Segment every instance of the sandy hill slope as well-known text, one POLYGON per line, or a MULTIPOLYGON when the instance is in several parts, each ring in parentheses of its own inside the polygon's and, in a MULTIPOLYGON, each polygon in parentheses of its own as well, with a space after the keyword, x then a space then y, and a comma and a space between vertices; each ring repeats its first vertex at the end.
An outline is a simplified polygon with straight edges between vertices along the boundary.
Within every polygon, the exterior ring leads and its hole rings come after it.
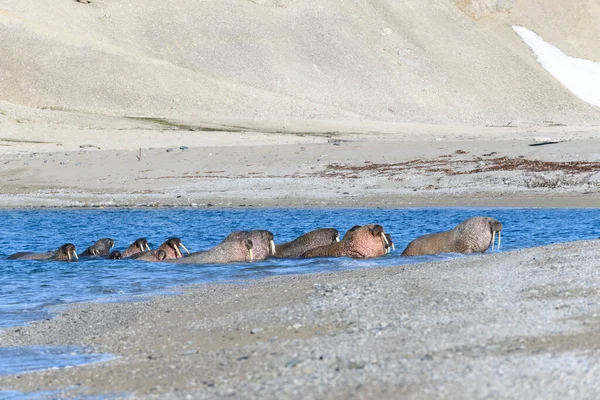
POLYGON ((600 120, 600 110, 577 99, 537 64, 532 52, 510 28, 513 23, 532 29, 570 55, 600 61, 600 6, 597 0, 343 0, 333 1, 309 0, 94 0, 88 5, 71 0, 0 0, 0 101, 27 107, 79 111, 98 114, 217 119, 221 118, 304 119, 483 124, 554 121, 570 124, 597 124, 600 120))

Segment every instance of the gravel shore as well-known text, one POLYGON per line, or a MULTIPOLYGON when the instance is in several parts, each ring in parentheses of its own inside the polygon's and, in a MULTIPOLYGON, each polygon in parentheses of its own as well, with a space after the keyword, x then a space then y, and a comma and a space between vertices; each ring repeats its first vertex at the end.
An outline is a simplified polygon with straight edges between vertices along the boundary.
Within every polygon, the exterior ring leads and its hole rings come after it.
POLYGON ((0 346, 51 345, 84 345, 119 357, 105 363, 0 378, 0 388, 23 391, 66 389, 65 396, 111 393, 138 398, 420 398, 598 398, 600 394, 600 337, 597 333, 600 320, 598 272, 600 241, 581 241, 497 254, 469 256, 447 261, 312 275, 269 278, 237 284, 204 285, 183 288, 183 295, 157 297, 144 302, 75 305, 54 319, 5 330, 0 337, 0 346))

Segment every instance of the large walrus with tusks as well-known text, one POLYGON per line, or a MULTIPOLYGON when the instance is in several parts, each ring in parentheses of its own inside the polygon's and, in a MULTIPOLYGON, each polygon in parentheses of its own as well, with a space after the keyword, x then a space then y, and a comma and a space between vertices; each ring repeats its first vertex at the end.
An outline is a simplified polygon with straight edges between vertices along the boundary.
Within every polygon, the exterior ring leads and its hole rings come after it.
POLYGON ((8 259, 13 260, 42 260, 65 261, 73 261, 78 259, 75 245, 70 243, 66 243, 61 246, 55 251, 50 251, 45 253, 23 252, 16 253, 9 256, 8 259))
POLYGON ((445 253, 468 253, 485 252, 491 245, 493 249, 496 233, 498 233, 498 250, 500 247, 502 225, 499 221, 493 218, 480 216, 467 219, 452 229, 447 231, 425 235, 418 238, 409 243, 403 252, 401 256, 412 256, 445 253))
POLYGON ((240 240, 230 240, 224 241, 212 248, 206 251, 196 252, 182 258, 169 260, 166 262, 175 263, 200 264, 222 264, 240 262, 253 262, 253 244, 251 240, 247 239, 242 239, 240 240))
POLYGON ((190 253, 187 249, 183 244, 179 238, 174 237, 170 238, 162 244, 156 250, 139 252, 140 253, 133 254, 130 258, 146 261, 165 261, 171 259, 175 259, 184 257, 179 248, 179 247, 183 248, 189 255, 190 253), (159 251, 161 252, 159 255, 159 251))
POLYGON ((109 256, 111 250, 114 246, 114 240, 110 238, 101 238, 79 255, 79 257, 91 257, 96 256, 101 257, 105 257, 109 256))
POLYGON ((372 258, 386 255, 389 244, 384 232, 384 228, 380 225, 372 224, 363 226, 355 226, 346 232, 343 239, 339 242, 324 246, 317 247, 306 252, 301 255, 302 258, 317 257, 340 257, 363 258, 372 258))
POLYGON ((291 241, 286 243, 275 245, 275 258, 297 258, 309 250, 318 247, 328 245, 339 242, 339 233, 337 229, 331 228, 321 228, 306 233, 291 241))
POLYGON ((235 231, 229 234, 223 241, 224 242, 232 240, 249 240, 252 242, 253 260, 263 260, 270 256, 275 256, 276 252, 273 233, 266 230, 254 230, 250 231, 235 231))
POLYGON ((138 238, 124 251, 122 253, 122 258, 125 258, 133 256, 135 254, 145 251, 151 251, 151 249, 148 242, 146 238, 138 238))

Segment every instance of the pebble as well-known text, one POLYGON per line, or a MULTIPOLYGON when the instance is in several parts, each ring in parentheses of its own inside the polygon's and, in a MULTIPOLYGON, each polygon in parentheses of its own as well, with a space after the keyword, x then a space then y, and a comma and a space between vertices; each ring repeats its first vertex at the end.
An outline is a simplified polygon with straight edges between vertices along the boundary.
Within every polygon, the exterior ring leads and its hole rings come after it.
POLYGON ((262 328, 254 328, 251 330, 251 334, 258 334, 263 332, 265 330, 262 328))

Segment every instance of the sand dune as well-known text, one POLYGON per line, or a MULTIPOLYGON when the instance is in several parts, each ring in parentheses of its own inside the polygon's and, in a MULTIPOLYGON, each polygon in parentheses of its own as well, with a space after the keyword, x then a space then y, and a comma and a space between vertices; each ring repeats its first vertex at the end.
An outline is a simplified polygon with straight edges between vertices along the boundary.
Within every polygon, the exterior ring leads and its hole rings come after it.
POLYGON ((477 124, 558 120, 570 124, 592 124, 600 121, 600 111, 573 96, 537 64, 530 50, 509 27, 514 23, 532 29, 570 55, 600 61, 598 18, 600 14, 598 3, 580 0, 514 2, 507 0, 403 1, 369 0, 329 2, 310 0, 233 0, 194 2, 167 0, 98 0, 86 5, 70 0, 1 0, 0 23, 3 39, 0 43, 0 100, 25 107, 80 111, 97 114, 200 118, 213 121, 225 118, 368 120, 399 122, 456 123, 477 124))

